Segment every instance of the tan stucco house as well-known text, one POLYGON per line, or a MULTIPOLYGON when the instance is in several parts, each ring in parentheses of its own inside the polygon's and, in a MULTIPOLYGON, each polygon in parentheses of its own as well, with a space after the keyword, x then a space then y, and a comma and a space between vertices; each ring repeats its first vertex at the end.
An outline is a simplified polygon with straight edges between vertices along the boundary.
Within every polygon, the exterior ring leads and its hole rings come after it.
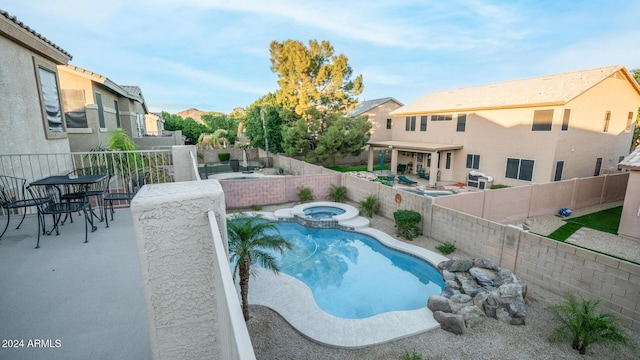
POLYGON ((636 149, 618 164, 619 168, 629 170, 630 172, 626 190, 622 213, 618 230, 618 235, 624 236, 640 240, 640 149, 636 149))
POLYGON ((599 68, 436 92, 427 95, 392 112, 392 139, 385 141, 370 141, 369 169, 374 165, 373 149, 392 149, 392 170, 399 164, 407 165, 407 171, 415 173, 421 169, 432 175, 429 180, 433 186, 439 180, 456 181, 483 187, 493 184, 519 185, 598 175, 605 170, 615 170, 619 162, 629 153, 634 123, 640 103, 640 87, 624 66, 609 66, 599 68))
MULTIPOLYGON (((68 153, 70 149, 64 118, 64 112, 60 96, 59 76, 57 66, 67 64, 73 57, 61 48, 21 22, 15 17, 0 9, 0 84, 0 128, 0 154, 52 153, 68 153)), ((6 173, 19 173, 5 168, 6 173)), ((5 163, 3 167, 14 165, 5 163)))
POLYGON ((377 99, 363 101, 358 103, 353 110, 348 113, 347 116, 352 118, 366 115, 372 126, 370 131, 371 135, 370 141, 374 142, 379 141, 386 141, 392 139, 392 117, 388 114, 404 105, 397 100, 391 97, 386 97, 377 99))

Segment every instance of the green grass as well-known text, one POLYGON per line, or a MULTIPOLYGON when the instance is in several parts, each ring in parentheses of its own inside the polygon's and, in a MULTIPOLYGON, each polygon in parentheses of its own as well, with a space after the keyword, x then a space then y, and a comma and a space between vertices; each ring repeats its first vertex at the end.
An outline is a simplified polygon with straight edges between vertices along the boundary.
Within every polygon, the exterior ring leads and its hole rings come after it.
POLYGON ((567 223, 562 226, 547 236, 549 238, 563 242, 579 229, 583 226, 578 224, 572 223, 567 223))
POLYGON ((567 223, 572 223, 596 230, 613 234, 617 234, 619 224, 622 212, 622 206, 617 207, 604 210, 594 213, 578 217, 566 219, 567 223))

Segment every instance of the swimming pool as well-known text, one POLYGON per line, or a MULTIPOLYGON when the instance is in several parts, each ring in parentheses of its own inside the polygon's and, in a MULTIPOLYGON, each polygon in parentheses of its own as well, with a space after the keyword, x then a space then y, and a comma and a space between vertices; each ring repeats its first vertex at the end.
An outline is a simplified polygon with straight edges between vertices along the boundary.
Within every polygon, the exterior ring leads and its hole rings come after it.
POLYGON ((303 211, 306 216, 313 219, 328 219, 333 217, 337 215, 344 214, 347 210, 336 207, 330 206, 313 206, 305 209, 303 211))
POLYGON ((337 229, 327 229, 309 228, 294 222, 277 222, 281 235, 292 243, 294 251, 287 251, 282 255, 274 253, 280 264, 280 271, 305 283, 309 288, 317 305, 326 312, 337 317, 349 319, 361 319, 388 312, 420 309, 425 307, 429 296, 442 293, 444 282, 438 270, 425 261, 414 256, 387 247, 369 235, 337 229))

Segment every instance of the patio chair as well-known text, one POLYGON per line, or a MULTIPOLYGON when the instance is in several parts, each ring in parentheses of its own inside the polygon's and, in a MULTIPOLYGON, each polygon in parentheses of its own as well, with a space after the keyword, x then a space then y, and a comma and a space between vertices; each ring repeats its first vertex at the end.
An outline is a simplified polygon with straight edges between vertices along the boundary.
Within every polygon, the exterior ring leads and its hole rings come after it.
POLYGON ((115 221, 113 215, 115 211, 113 206, 114 202, 126 202, 129 207, 131 201, 137 192, 146 182, 147 173, 142 173, 134 174, 130 181, 125 181, 124 188, 124 192, 112 191, 109 187, 103 198, 105 209, 104 213, 106 222, 106 227, 109 228, 109 220, 106 212, 109 211, 111 217, 111 221, 115 221))
POLYGON ((42 202, 37 205, 38 211, 38 234, 36 248, 39 248, 40 234, 40 230, 49 235, 55 230, 57 235, 59 235, 59 225, 62 215, 68 215, 77 212, 83 212, 85 220, 85 239, 84 243, 88 243, 88 228, 91 223, 92 233, 96 228, 93 224, 91 212, 91 205, 87 198, 86 193, 82 197, 79 193, 77 198, 71 199, 63 199, 63 194, 59 187, 52 185, 31 185, 26 188, 30 192, 33 199, 48 199, 42 202), (53 226, 51 230, 46 233, 45 224, 45 215, 52 215, 53 222, 53 226))
POLYGON ((399 175, 398 178, 399 181, 406 184, 411 185, 416 185, 417 183, 417 181, 412 180, 407 178, 407 177, 403 175, 399 175))
POLYGON ((22 218, 16 229, 19 229, 25 218, 27 212, 27 208, 34 207, 46 201, 48 199, 38 198, 32 198, 26 189, 26 179, 8 176, 0 175, 0 208, 4 209, 7 215, 7 220, 4 228, 0 236, 0 240, 8 228, 11 217, 11 214, 18 211, 18 209, 23 209, 23 213, 22 218))
MULTIPOLYGON (((91 208, 91 214, 97 218, 102 222, 105 216, 104 207, 104 195, 108 188, 111 176, 111 175, 106 166, 96 166, 92 167, 79 168, 67 174, 67 175, 92 175, 107 174, 108 176, 104 179, 92 185, 87 189, 85 189, 84 185, 79 187, 69 187, 62 196, 62 200, 78 200, 86 197, 87 199, 95 198, 95 203, 98 208, 99 216, 94 213, 93 208, 91 208)), ((66 220, 66 216, 62 222, 63 224, 66 220)), ((71 217, 71 223, 73 220, 71 217)))

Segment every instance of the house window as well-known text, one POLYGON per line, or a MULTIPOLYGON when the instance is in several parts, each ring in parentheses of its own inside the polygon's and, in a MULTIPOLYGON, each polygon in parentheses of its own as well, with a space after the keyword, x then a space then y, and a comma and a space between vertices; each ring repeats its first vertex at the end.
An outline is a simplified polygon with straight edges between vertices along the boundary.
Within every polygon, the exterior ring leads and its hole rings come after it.
POLYGON ((84 90, 76 89, 62 89, 61 94, 62 92, 63 107, 65 111, 65 121, 67 129, 72 128, 88 128, 85 106, 86 102, 84 90))
POLYGON ((457 126, 456 131, 459 132, 465 132, 466 126, 466 114, 458 114, 457 121, 457 126))
POLYGON ((628 115, 627 123, 625 129, 625 131, 629 131, 631 130, 633 118, 634 112, 629 112, 628 115))
POLYGON ((554 181, 560 181, 562 178, 563 169, 564 165, 564 161, 561 160, 556 162, 556 165, 554 177, 554 181))
POLYGON ((392 119, 388 118, 387 120, 386 118, 386 129, 391 129, 392 123, 392 119))
POLYGON ((450 169, 451 167, 452 154, 451 152, 447 152, 446 155, 445 169, 450 169))
POLYGON ((106 128, 105 122, 104 111, 101 94, 97 92, 95 92, 95 99, 98 110, 99 127, 102 128, 106 128))
POLYGON ((554 110, 535 110, 534 113, 533 123, 532 127, 532 131, 551 131, 552 127, 552 123, 554 110))
POLYGON ((415 131, 416 125, 416 116, 410 116, 412 117, 407 116, 406 119, 405 131, 415 131))
POLYGON ((531 181, 533 172, 534 164, 534 160, 529 160, 513 158, 508 158, 505 177, 520 180, 531 181))
POLYGON ((420 129, 420 131, 426 131, 427 129, 427 122, 428 116, 421 116, 420 129))
POLYGON ((569 126, 569 121, 570 117, 571 109, 565 109, 564 112, 563 120, 562 124, 561 131, 567 131, 569 126))
MULTIPOLYGON (((619 158, 618 163, 622 162, 624 160, 625 156, 619 156, 619 158)), ((622 171, 622 168, 618 167, 617 169, 618 171, 622 171)))
POLYGON ((603 128, 603 132, 608 132, 609 128, 609 125, 611 117, 611 111, 607 111, 605 115, 605 119, 603 128))
POLYGON ((603 157, 602 159, 601 157, 596 159, 596 163, 594 172, 594 176, 599 176, 601 171, 602 161, 603 157))
POLYGON ((63 108, 61 102, 57 74, 55 65, 51 66, 33 57, 36 77, 36 82, 38 89, 43 122, 43 127, 46 139, 57 139, 66 138, 66 133, 65 124, 63 124, 63 108))
POLYGON ((432 115, 431 117, 431 121, 451 121, 452 119, 452 115, 432 115))
POLYGON ((479 169, 479 167, 480 155, 468 154, 467 155, 466 164, 466 168, 471 169, 479 169))
POLYGON ((120 115, 119 110, 118 101, 116 100, 114 100, 114 104, 116 119, 116 127, 119 128, 121 127, 120 115))

